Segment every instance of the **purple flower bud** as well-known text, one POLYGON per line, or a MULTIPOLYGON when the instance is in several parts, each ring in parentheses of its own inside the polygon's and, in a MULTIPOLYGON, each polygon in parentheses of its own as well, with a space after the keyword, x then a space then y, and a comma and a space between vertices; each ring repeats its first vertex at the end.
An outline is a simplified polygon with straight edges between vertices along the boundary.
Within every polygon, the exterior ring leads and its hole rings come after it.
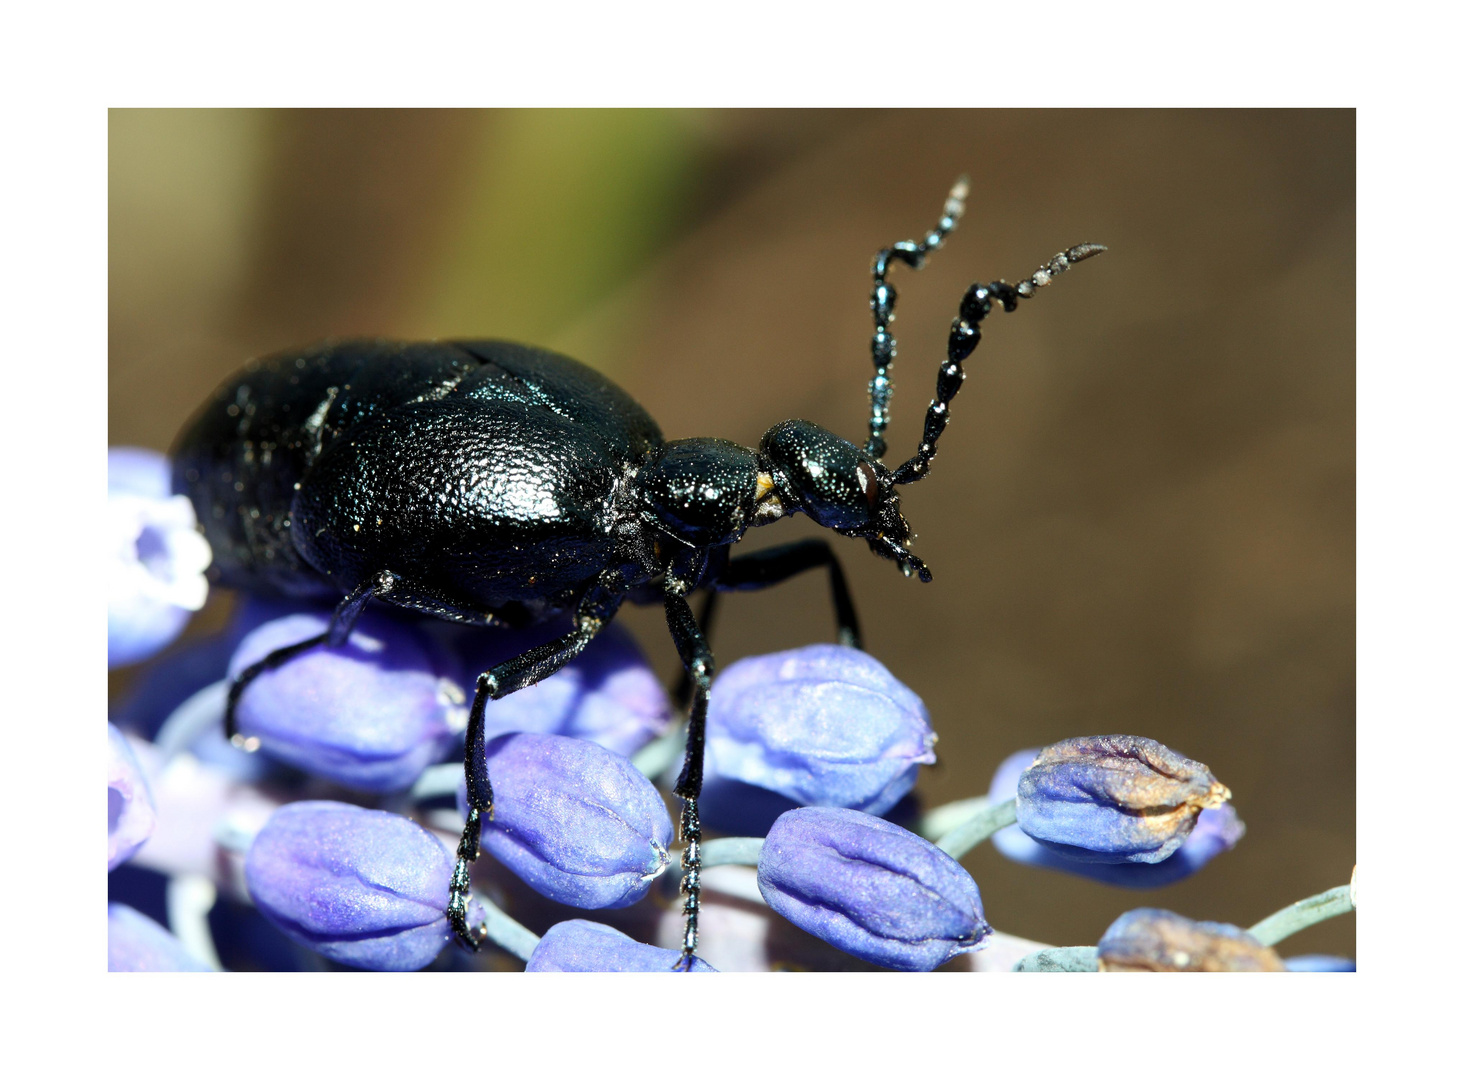
POLYGON ((992 929, 985 920, 976 883, 954 859, 917 835, 874 816, 842 808, 801 808, 782 815, 767 836, 758 866, 758 886, 768 905, 797 926, 848 953, 880 965, 901 970, 931 970, 962 953, 976 950, 992 929))
MULTIPOLYGON (((256 677, 239 700, 237 719, 240 734, 257 740, 266 752, 307 772, 361 791, 384 792, 408 788, 425 767, 440 760, 466 725, 467 703, 451 655, 420 627, 369 609, 362 615, 346 644, 335 648, 317 646, 256 677)), ((292 614, 263 624, 244 638, 228 666, 231 678, 276 649, 323 633, 330 622, 327 613, 292 614)))
POLYGON ((397 815, 329 801, 306 801, 289 804, 276 811, 255 838, 245 861, 245 877, 250 895, 262 913, 292 939, 342 964, 373 970, 417 970, 431 962, 453 936, 445 915, 454 861, 442 842, 415 823, 397 815))
MULTIPOLYGON (((611 624, 588 645, 582 654, 555 675, 498 700, 488 702, 485 711, 486 738, 517 731, 553 734, 585 739, 627 757, 669 728, 674 718, 667 694, 630 634, 617 624, 611 624)), ((544 641, 547 635, 526 631, 478 630, 464 633, 456 645, 463 659, 463 686, 472 687, 478 674, 544 641)))
POLYGON ((747 658, 731 665, 714 683, 708 712, 706 764, 708 779, 733 780, 771 790, 804 805, 845 807, 882 815, 913 787, 919 765, 933 763, 935 738, 923 702, 868 653, 842 646, 815 645, 780 653, 747 658))
POLYGON ((1153 739, 1117 735, 1073 738, 1045 748, 1021 776, 1017 788, 1017 823, 1026 834, 1056 852, 1076 860, 1100 863, 1158 863, 1175 853, 1189 836, 1202 809, 1220 807, 1231 795, 1204 765, 1181 756, 1153 739))
POLYGON ((112 870, 132 856, 152 834, 156 825, 156 811, 155 802, 143 770, 126 738, 116 727, 108 723, 109 752, 108 763, 108 871, 112 870))
MULTIPOLYGON (((1034 840, 1015 825, 999 830, 992 838, 992 843, 1004 856, 1017 862, 1074 874, 1116 886, 1137 889, 1159 888, 1194 874, 1217 855, 1234 848, 1246 830, 1230 802, 1200 812, 1190 833, 1175 852, 1158 863, 1095 863, 1072 858, 1034 840)), ((992 804, 1016 797, 1019 778, 1040 753, 1039 749, 1029 749, 1011 755, 998 767, 987 796, 992 804)))
POLYGON ((1285 971, 1285 965, 1273 949, 1263 945, 1247 931, 1229 924, 1194 921, 1162 909, 1142 908, 1125 913, 1110 926, 1098 943, 1099 971, 1285 971))
MULTIPOLYGON (((558 923, 549 929, 533 952, 526 966, 526 971, 571 972, 642 972, 671 971, 680 958, 680 952, 643 944, 604 924, 576 919, 558 923)), ((697 973, 716 972, 714 968, 697 957, 690 970, 697 973)))
POLYGON ((1286 958, 1284 962, 1287 972, 1353 972, 1357 971, 1355 959, 1321 954, 1305 954, 1286 958))
POLYGON ((495 800, 494 818, 482 826, 483 843, 493 856, 545 897, 579 908, 620 908, 639 900, 668 865, 672 825, 661 794, 627 759, 591 742, 554 735, 511 733, 492 740, 485 749, 495 800))
POLYGON ((163 455, 143 449, 109 448, 107 522, 112 560, 108 575, 108 667, 136 663, 160 651, 180 633, 192 613, 202 607, 209 589, 204 574, 211 560, 211 550, 197 527, 193 506, 186 496, 171 494, 171 467, 163 455))
POLYGON ((108 904, 108 970, 116 972, 161 971, 205 972, 212 969, 188 952, 179 940, 156 922, 132 908, 122 904, 108 904))

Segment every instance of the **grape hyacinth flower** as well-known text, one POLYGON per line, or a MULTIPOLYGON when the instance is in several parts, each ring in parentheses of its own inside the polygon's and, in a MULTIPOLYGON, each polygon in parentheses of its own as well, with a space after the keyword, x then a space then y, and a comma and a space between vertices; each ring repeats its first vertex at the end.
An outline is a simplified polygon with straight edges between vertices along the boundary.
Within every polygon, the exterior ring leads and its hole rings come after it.
POLYGON ((714 682, 708 709, 706 763, 708 784, 730 780, 773 791, 800 805, 845 807, 876 815, 885 813, 913 787, 920 765, 933 763, 935 738, 923 702, 868 653, 837 645, 815 645, 784 652, 747 658, 729 666, 714 682))
MULTIPOLYGON (((1099 863, 1072 858, 1034 840, 1015 825, 1001 829, 992 836, 992 843, 1005 857, 1024 864, 1062 871, 1121 887, 1137 889, 1159 888, 1194 874, 1216 856, 1234 847, 1245 833, 1245 826, 1229 802, 1201 810, 1190 833, 1170 856, 1156 863, 1129 862, 1117 863, 1099 863)), ((1017 752, 1006 759, 997 769, 988 792, 988 802, 994 805, 1015 798, 1020 776, 1036 759, 1041 750, 1035 748, 1017 752)))
MULTIPOLYGON (((427 766, 441 760, 467 724, 467 702, 452 654, 419 625, 369 608, 359 619, 346 644, 336 647, 317 646, 258 676, 240 698, 237 711, 238 732, 278 760, 361 792, 389 792, 408 788, 427 766)), ((328 612, 300 612, 266 622, 244 637, 229 663, 230 679, 274 650, 323 633, 330 622, 328 612)))
POLYGON ((194 611, 201 609, 207 597, 208 584, 204 574, 211 560, 210 546, 198 530, 193 506, 186 496, 171 494, 171 465, 162 454, 137 448, 113 447, 108 450, 108 493, 106 522, 112 559, 108 574, 108 665, 112 667, 136 663, 157 653, 177 637, 194 611))
POLYGON ((391 813, 328 801, 304 801, 287 804, 274 813, 255 837, 245 861, 245 876, 249 893, 263 914, 290 938, 342 964, 373 970, 418 970, 431 962, 453 937, 445 915, 454 860, 440 840, 410 820, 391 813))
MULTIPOLYGON (((668 866, 672 824, 660 793, 627 759, 593 743, 556 735, 512 733, 495 738, 485 749, 495 799, 494 818, 482 824, 481 839, 489 852, 535 890, 551 899, 580 908, 621 908, 638 901, 668 866)), ((465 792, 459 802, 466 808, 465 792)))
MULTIPOLYGON (((613 622, 596 636, 580 655, 553 676, 498 700, 487 702, 484 715, 486 739, 517 731, 583 738, 627 757, 669 729, 674 719, 668 695, 629 632, 613 622)), ((464 631, 455 643, 462 658, 462 686, 473 687, 478 674, 551 638, 550 627, 539 633, 494 629, 464 631)))
POLYGON ((1206 766, 1186 758, 1151 739, 1122 735, 1073 738, 1045 748, 1021 775, 1017 785, 1016 816, 1022 831, 1049 849, 1075 860, 1099 863, 1159 863, 1175 853, 1190 834, 1201 811, 1219 806, 1230 799, 1230 791, 1217 781, 1206 766))
POLYGON ((108 905, 108 971, 119 972, 164 971, 203 972, 213 970, 191 954, 175 936, 147 916, 126 905, 114 903, 108 905))
POLYGON ((155 802, 143 770, 125 736, 113 725, 108 723, 108 871, 114 869, 133 855, 152 834, 157 822, 155 802))
POLYGON ((1109 927, 1100 940, 1097 949, 1099 970, 1107 972, 1134 971, 1285 971, 1286 966, 1273 949, 1264 945, 1247 931, 1229 924, 1194 921, 1162 909, 1141 908, 1125 913, 1109 927))
POLYGON ((758 887, 769 906, 797 926, 848 953, 891 969, 930 971, 960 954, 978 949, 992 930, 984 917, 977 884, 957 861, 924 839, 879 818, 850 809, 810 807, 782 814, 767 836, 758 864, 758 887))
MULTIPOLYGON (((526 972, 638 972, 671 971, 681 958, 680 951, 660 948, 639 942, 604 924, 578 919, 557 923, 543 936, 527 963, 526 972)), ((697 957, 688 970, 697 973, 708 973, 717 970, 697 957)))

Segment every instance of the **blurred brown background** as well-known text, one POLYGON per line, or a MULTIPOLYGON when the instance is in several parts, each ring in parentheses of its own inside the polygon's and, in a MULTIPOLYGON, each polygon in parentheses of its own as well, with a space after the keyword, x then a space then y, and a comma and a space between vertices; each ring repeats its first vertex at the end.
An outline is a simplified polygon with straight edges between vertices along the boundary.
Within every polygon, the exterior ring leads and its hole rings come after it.
MULTIPOLYGON (((1146 734, 1208 764, 1232 790, 1249 835, 1195 878, 1153 893, 1132 893, 1006 862, 987 845, 966 858, 999 930, 1060 944, 1092 943, 1119 912, 1144 904, 1246 925, 1291 901, 1347 880, 1355 858, 1354 591, 1355 124, 1353 112, 355 111, 113 111, 110 123, 110 443, 166 448, 197 403, 248 356, 330 335, 504 336, 562 349, 607 372, 650 408, 670 438, 712 434, 752 444, 778 419, 804 416, 862 441, 867 417, 869 259, 878 248, 931 227, 954 177, 969 173, 974 195, 965 221, 924 272, 893 271, 900 297, 891 460, 912 453, 957 301, 970 281, 1023 277, 1062 246, 1097 239, 1112 251, 1059 280, 1011 318, 991 318, 931 476, 904 497, 935 583, 907 581, 858 542, 839 542, 872 651, 928 703, 942 761, 919 782, 927 805, 984 792, 994 767, 1012 751, 1078 734, 1146 734)), ((761 594, 727 598, 715 640, 720 663, 832 636, 824 579, 812 576, 761 594)), ((1281 951, 1354 953, 1354 920, 1344 917, 1289 939, 1281 951)), ((622 615, 668 675, 675 659, 657 608, 622 615)), ((749 535, 756 547, 815 532, 801 519, 749 535)))

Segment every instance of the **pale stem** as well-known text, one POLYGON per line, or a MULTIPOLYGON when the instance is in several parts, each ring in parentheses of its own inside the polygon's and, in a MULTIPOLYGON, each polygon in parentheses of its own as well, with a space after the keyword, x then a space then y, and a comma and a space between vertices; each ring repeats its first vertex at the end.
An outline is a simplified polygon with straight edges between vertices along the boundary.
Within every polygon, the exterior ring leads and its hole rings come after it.
POLYGON ((1273 946, 1288 937, 1312 925, 1355 910, 1351 887, 1343 885, 1330 889, 1292 904, 1265 918, 1250 928, 1249 932, 1266 946, 1273 946))

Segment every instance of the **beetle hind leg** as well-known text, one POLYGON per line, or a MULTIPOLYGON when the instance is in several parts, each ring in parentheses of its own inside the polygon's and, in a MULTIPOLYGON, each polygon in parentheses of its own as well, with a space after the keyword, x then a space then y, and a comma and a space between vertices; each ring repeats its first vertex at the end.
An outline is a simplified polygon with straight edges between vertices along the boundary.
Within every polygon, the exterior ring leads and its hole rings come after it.
POLYGON ((297 655, 319 645, 338 646, 346 641, 366 604, 373 595, 389 591, 395 578, 391 574, 383 573, 358 586, 340 602, 333 614, 328 628, 324 633, 275 650, 242 671, 230 684, 224 716, 225 738, 236 747, 252 752, 259 748, 259 739, 242 736, 237 729, 237 707, 244 691, 259 675, 282 665, 297 655))

